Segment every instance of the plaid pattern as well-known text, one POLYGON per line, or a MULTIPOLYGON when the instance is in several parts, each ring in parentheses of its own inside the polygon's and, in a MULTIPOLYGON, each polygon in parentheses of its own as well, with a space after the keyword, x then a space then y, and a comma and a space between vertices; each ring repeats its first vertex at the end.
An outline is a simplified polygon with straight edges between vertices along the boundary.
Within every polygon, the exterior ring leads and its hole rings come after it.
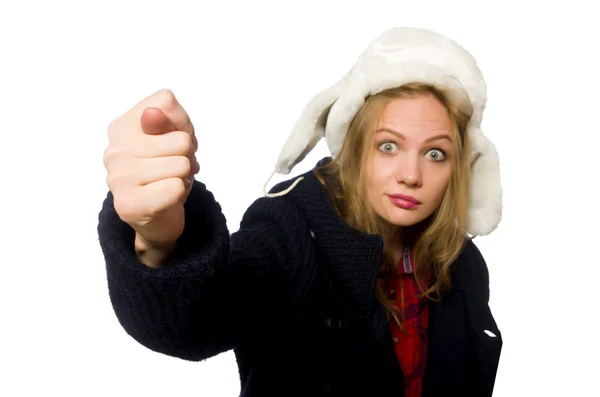
POLYGON ((404 308, 404 332, 394 321, 390 321, 390 325, 394 344, 395 352, 403 371, 405 388, 405 397, 421 397, 422 391, 422 381, 425 371, 427 352, 428 307, 423 299, 419 299, 420 291, 413 274, 414 268, 413 251, 407 247, 398 265, 398 272, 387 280, 387 290, 389 298, 395 300, 396 308, 404 308))

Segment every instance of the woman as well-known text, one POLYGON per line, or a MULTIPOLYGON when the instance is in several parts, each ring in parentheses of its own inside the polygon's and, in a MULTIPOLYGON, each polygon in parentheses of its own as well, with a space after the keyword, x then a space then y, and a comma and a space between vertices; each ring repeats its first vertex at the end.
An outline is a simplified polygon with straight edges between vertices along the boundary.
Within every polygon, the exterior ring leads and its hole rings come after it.
POLYGON ((197 145, 191 122, 170 91, 163 90, 144 100, 111 124, 105 160, 110 191, 101 212, 98 231, 106 261, 111 301, 120 323, 135 340, 154 351, 196 362, 234 348, 238 364, 243 396, 292 395, 447 396, 491 396, 503 340, 488 306, 489 284, 486 263, 469 236, 489 234, 501 220, 501 191, 496 148, 479 130, 486 98, 486 88, 474 59, 453 40, 423 29, 397 28, 383 33, 366 50, 344 79, 315 97, 307 106, 282 151, 274 172, 287 173, 325 136, 333 157, 324 158, 313 170, 277 185, 248 208, 237 232, 230 235, 219 205, 205 185, 192 178, 200 170, 194 155, 197 145))

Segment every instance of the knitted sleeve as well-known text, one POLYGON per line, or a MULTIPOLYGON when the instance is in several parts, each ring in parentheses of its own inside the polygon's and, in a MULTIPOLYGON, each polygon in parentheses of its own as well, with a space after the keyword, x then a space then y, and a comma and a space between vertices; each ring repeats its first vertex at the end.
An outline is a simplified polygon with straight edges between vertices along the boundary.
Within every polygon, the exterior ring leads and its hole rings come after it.
POLYGON ((466 324, 470 342, 471 358, 471 370, 472 378, 469 384, 471 390, 469 395, 476 396, 492 396, 499 361, 503 343, 502 336, 489 306, 490 291, 489 286, 489 272, 486 262, 479 249, 472 241, 468 241, 462 254, 463 261, 461 265, 469 268, 461 272, 463 276, 455 280, 455 287, 461 291, 464 297, 464 302, 467 321, 466 324))
POLYGON ((149 268, 138 260, 134 250, 135 231, 120 219, 115 211, 112 193, 108 193, 99 215, 98 234, 106 265, 109 297, 118 320, 126 332, 139 343, 156 352, 192 361, 200 361, 235 347, 245 335, 255 331, 258 326, 273 318, 282 302, 280 291, 287 287, 281 282, 286 263, 294 263, 293 255, 281 229, 272 219, 246 214, 238 231, 230 236, 220 207, 204 184, 196 181, 185 205, 185 228, 174 253, 161 269, 149 268))

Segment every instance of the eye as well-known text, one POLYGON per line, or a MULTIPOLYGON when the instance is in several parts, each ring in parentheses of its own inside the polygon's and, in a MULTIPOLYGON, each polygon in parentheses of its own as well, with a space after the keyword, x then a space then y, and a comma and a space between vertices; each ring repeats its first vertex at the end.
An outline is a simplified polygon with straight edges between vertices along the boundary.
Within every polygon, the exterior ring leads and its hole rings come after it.
POLYGON ((429 151, 428 154, 433 154, 429 157, 432 159, 439 162, 444 161, 446 157, 446 153, 443 150, 439 149, 433 149, 429 151))
POLYGON ((392 142, 382 142, 378 147, 379 150, 385 153, 390 153, 396 148, 396 144, 392 142))

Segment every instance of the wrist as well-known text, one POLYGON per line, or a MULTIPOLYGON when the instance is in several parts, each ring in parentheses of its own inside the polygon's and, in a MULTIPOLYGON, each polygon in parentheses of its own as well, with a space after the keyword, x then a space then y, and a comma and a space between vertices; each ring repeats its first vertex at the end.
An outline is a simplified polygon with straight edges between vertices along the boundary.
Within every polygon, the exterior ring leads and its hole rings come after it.
POLYGON ((176 242, 156 244, 149 242, 136 232, 135 245, 135 252, 139 260, 146 265, 153 268, 160 268, 164 262, 171 254, 175 250, 176 242))

